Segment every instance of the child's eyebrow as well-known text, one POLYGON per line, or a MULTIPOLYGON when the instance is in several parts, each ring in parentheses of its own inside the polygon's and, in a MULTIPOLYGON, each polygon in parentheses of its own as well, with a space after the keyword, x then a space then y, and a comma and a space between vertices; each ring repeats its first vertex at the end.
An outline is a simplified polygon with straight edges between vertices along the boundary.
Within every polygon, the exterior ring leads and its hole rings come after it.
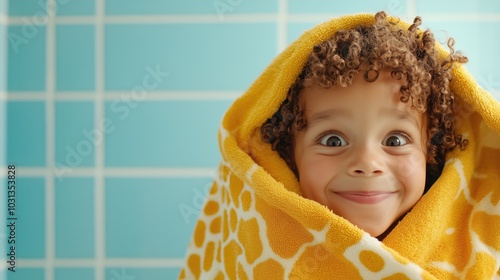
POLYGON ((379 116, 391 116, 395 115, 398 119, 403 120, 407 120, 419 127, 419 124, 416 118, 412 115, 407 112, 407 111, 395 108, 384 108, 379 111, 379 116))
POLYGON ((309 125, 312 126, 316 123, 317 123, 323 120, 327 120, 337 118, 349 118, 353 115, 352 114, 349 110, 331 108, 327 110, 321 111, 311 116, 310 120, 308 120, 309 125))
MULTIPOLYGON (((332 108, 313 114, 308 121, 308 126, 313 126, 321 121, 339 118, 349 119, 353 114, 348 110, 340 109, 336 108, 332 108)), ((415 117, 407 112, 407 111, 395 108, 383 108, 378 113, 380 117, 387 116, 395 116, 401 120, 406 120, 410 122, 419 127, 419 123, 415 117)))

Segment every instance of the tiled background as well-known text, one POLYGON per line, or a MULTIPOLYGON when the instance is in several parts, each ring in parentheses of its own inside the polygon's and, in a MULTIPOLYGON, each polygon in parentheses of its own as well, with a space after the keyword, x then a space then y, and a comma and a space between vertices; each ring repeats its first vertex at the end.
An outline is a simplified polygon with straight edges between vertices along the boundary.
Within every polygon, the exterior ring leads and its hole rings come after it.
MULTIPOLYGON (((500 2, 493 0, 472 1, 398 0, 368 1, 288 0, 0 0, 0 159, 0 165, 13 164, 17 165, 17 273, 2 272, 3 279, 66 280, 174 279, 178 273, 200 208, 219 159, 216 131, 223 113, 235 98, 243 92, 273 58, 306 29, 331 17, 349 13, 385 10, 407 20, 418 14, 423 17, 425 26, 433 29, 442 41, 448 34, 457 40, 456 46, 470 57, 468 68, 482 84, 500 99, 500 71, 495 71, 499 58, 500 2)), ((6 199, 1 199, 0 214, 5 217, 6 199)), ((1 227, 1 245, 5 244, 5 227, 1 227)))

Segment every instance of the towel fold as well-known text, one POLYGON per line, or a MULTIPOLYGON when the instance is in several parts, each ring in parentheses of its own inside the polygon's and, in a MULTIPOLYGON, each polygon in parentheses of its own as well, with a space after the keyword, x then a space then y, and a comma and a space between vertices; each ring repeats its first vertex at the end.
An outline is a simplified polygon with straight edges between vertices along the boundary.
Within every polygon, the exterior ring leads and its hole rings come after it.
MULTIPOLYGON (((452 69, 453 79, 450 86, 456 97, 458 131, 470 142, 465 150, 456 149, 448 154, 442 174, 432 187, 386 237, 382 242, 372 237, 319 203, 302 197, 297 179, 280 156, 260 139, 260 126, 278 110, 290 87, 302 69, 314 45, 326 40, 338 30, 351 29, 356 26, 375 24, 374 16, 369 14, 356 14, 333 19, 306 32, 277 57, 244 94, 234 102, 224 117, 218 134, 222 159, 217 176, 198 219, 179 279, 500 279, 500 103, 479 86, 463 65, 452 69)), ((442 59, 449 53, 438 44, 439 55, 442 59)), ((408 28, 409 24, 399 21, 399 25, 408 28)))

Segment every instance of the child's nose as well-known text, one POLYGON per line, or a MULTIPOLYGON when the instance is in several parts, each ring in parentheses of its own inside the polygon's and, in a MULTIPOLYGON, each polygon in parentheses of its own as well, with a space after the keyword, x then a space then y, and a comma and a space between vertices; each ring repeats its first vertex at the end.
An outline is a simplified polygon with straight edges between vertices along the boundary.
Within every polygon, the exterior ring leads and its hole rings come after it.
POLYGON ((382 170, 375 167, 376 168, 365 167, 367 168, 351 170, 354 175, 367 175, 371 174, 375 175, 378 174, 382 174, 383 172, 382 170))
POLYGON ((351 159, 348 171, 350 175, 357 176, 374 176, 383 174, 384 170, 382 162, 382 155, 376 151, 376 148, 366 148, 359 151, 354 152, 351 159))

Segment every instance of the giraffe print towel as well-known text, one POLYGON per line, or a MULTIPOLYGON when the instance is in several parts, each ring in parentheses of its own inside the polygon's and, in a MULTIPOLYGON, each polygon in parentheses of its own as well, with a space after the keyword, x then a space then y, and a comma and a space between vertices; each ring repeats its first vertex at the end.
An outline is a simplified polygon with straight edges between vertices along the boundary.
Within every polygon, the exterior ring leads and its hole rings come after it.
MULTIPOLYGON (((373 15, 360 14, 336 18, 317 26, 304 34, 277 57, 241 98, 235 101, 224 117, 218 134, 222 158, 218 173, 198 220, 187 252, 185 264, 180 274, 180 279, 500 279, 500 104, 477 84, 463 66, 453 69, 454 80, 450 86, 456 95, 460 133, 470 142, 468 148, 462 151, 458 149, 449 154, 441 177, 385 239, 380 242, 318 203, 301 197, 297 180, 278 154, 260 140, 259 126, 277 110, 304 64, 313 46, 325 40, 338 30, 352 28, 356 25, 374 23, 373 15)), ((438 45, 441 58, 446 55, 445 49, 438 45)), ((409 24, 398 22, 406 29, 409 24)))

